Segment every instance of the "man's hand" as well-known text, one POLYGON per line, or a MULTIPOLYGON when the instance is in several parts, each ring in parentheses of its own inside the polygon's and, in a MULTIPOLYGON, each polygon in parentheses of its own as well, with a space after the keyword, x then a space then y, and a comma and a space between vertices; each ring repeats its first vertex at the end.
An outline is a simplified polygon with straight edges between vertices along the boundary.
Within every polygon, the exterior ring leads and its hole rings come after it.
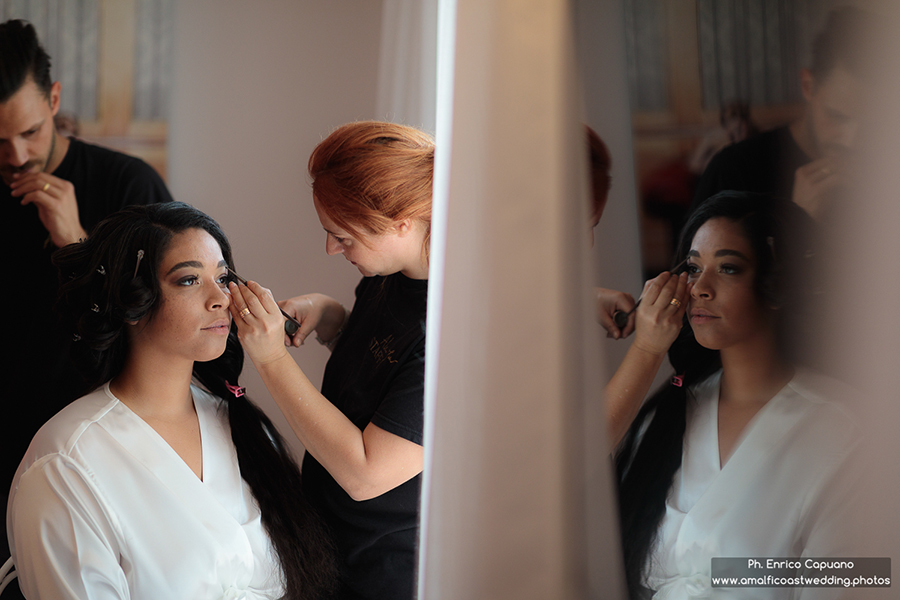
POLYGON ((60 247, 85 239, 87 235, 80 222, 74 186, 70 182, 46 173, 29 173, 11 183, 11 196, 22 198, 21 205, 33 204, 37 206, 40 220, 50 234, 53 245, 60 247))
POLYGON ((793 201, 815 219, 819 219, 828 200, 836 189, 844 180, 843 171, 837 159, 833 157, 826 157, 811 162, 797 169, 795 176, 792 197, 793 201))

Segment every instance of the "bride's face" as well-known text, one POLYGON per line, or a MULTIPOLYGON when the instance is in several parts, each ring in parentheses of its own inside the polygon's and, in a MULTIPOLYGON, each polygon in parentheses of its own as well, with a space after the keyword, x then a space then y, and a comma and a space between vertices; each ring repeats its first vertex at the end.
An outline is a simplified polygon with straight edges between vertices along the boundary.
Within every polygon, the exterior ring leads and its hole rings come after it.
POLYGON ((706 348, 721 350, 752 340, 768 332, 770 325, 769 312, 760 300, 755 288, 757 261, 752 248, 739 224, 726 218, 712 218, 702 225, 692 240, 687 267, 690 280, 694 283, 688 309, 689 320, 697 341, 706 348))
POLYGON ((217 358, 224 352, 231 323, 228 307, 232 299, 227 289, 227 268, 221 249, 215 239, 204 230, 194 228, 174 235, 159 266, 160 301, 154 312, 136 324, 131 347, 140 347, 142 353, 155 355, 170 359, 182 358, 191 361, 207 361, 217 358))

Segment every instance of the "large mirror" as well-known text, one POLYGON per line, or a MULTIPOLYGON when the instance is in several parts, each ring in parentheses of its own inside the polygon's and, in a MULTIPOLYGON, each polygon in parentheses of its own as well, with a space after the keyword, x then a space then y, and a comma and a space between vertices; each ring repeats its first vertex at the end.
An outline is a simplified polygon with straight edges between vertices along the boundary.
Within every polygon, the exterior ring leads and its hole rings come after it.
POLYGON ((641 237, 642 268, 647 279, 670 267, 675 238, 694 197, 697 180, 714 154, 725 146, 757 133, 790 123, 802 113, 799 70, 809 65, 812 42, 832 7, 853 3, 835 0, 812 2, 793 0, 758 1, 730 0, 623 0, 629 94, 631 99, 638 209, 641 237))

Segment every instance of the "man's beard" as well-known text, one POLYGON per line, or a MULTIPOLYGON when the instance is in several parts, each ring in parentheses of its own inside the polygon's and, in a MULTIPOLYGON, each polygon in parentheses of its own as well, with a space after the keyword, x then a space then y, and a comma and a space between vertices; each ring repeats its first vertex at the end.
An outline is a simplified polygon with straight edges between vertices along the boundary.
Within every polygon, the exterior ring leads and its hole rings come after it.
POLYGON ((841 158, 845 158, 852 154, 852 149, 842 144, 826 143, 821 142, 811 121, 807 125, 807 136, 812 144, 817 156, 811 157, 812 159, 828 157, 841 158))
POLYGON ((0 168, 0 177, 8 187, 13 180, 13 176, 17 174, 22 174, 30 172, 36 167, 39 167, 36 172, 42 172, 46 171, 49 162, 55 151, 56 139, 55 131, 51 138, 51 145, 48 154, 42 159, 28 161, 23 165, 17 167, 9 166, 0 168))

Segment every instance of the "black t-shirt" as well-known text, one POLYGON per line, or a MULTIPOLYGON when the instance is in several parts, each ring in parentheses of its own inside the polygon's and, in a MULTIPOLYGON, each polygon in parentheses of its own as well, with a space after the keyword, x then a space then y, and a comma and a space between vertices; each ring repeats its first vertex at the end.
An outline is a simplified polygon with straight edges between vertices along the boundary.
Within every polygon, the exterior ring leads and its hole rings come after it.
MULTIPOLYGON (((427 280, 414 280, 398 274, 363 278, 356 290, 356 300, 345 330, 336 345, 324 373, 322 393, 362 431, 370 422, 385 430, 417 444, 423 445, 424 371, 427 280)), ((393 600, 409 599, 414 596, 421 474, 374 499, 358 502, 352 499, 317 461, 307 452, 303 464, 303 489, 330 527, 342 558, 345 584, 340 597, 393 600)))
MULTIPOLYGON (((83 393, 82 380, 68 359, 69 346, 72 342, 69 328, 59 326, 54 310, 58 286, 57 270, 50 262, 51 253, 55 250, 33 204, 20 206, 21 198, 12 197, 10 188, 0 181, 0 221, 4 230, 0 247, 4 261, 4 279, 8 289, 3 295, 4 335, 7 348, 3 362, 4 408, 4 418, 0 419, 0 438, 2 442, 0 481, 3 505, 16 469, 32 438, 42 424, 62 408, 83 393)), ((52 174, 74 184, 82 227, 88 232, 105 217, 128 205, 158 203, 172 199, 160 176, 142 160, 72 138, 64 159, 52 174)))
POLYGON ((730 190, 745 191, 768 194, 787 200, 792 198, 795 171, 800 167, 810 162, 811 158, 798 146, 790 132, 789 127, 785 126, 768 131, 724 148, 712 159, 698 182, 692 206, 691 213, 708 198, 721 191, 730 190))

